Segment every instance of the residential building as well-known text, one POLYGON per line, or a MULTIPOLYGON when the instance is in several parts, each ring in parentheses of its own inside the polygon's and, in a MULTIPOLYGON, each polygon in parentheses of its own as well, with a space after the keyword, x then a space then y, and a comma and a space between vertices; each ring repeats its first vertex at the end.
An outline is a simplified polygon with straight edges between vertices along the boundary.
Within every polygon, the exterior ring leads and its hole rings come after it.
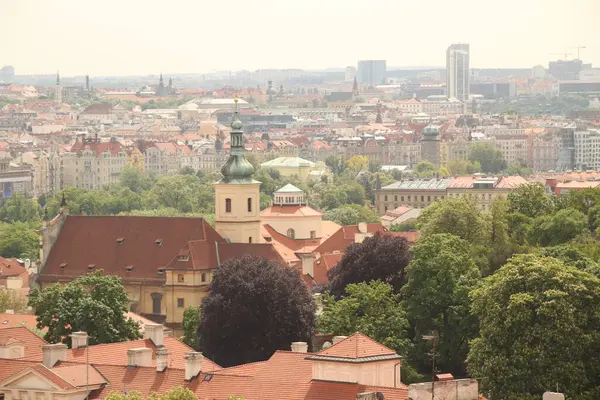
POLYGON ((558 160, 558 142, 557 137, 553 134, 545 133, 543 134, 535 135, 532 142, 532 167, 534 171, 539 172, 549 171, 556 169, 558 160))
POLYGON ((456 198, 464 196, 472 196, 483 210, 489 210, 493 200, 500 197, 507 198, 508 194, 522 185, 529 183, 526 179, 520 176, 493 177, 473 176, 462 176, 458 177, 454 177, 447 188, 447 196, 450 198, 456 198))
POLYGON ((78 116, 78 120, 85 123, 96 123, 109 124, 113 122, 113 110, 114 106, 110 103, 96 103, 98 104, 93 104, 85 108, 78 116))
POLYGON ((26 164, 16 165, 12 163, 10 157, 1 158, 0 154, 0 203, 2 203, 4 199, 9 199, 15 194, 20 193, 26 196, 33 196, 33 170, 31 166, 26 164))
POLYGON ((573 169, 575 165, 575 138, 574 134, 577 129, 576 123, 573 123, 559 128, 557 135, 557 143, 558 159, 556 168, 553 170, 560 171, 568 171, 573 169))
POLYGON ((51 176, 50 172, 51 166, 51 162, 48 152, 41 150, 34 152, 23 152, 18 158, 20 163, 30 165, 33 170, 32 195, 34 198, 51 193, 53 189, 51 179, 50 181, 51 176))
POLYGON ((447 77, 446 81, 447 87, 447 96, 450 98, 455 98, 462 101, 467 101, 470 93, 470 49, 468 44, 452 44, 447 48, 446 55, 446 71, 447 77))
MULTIPOLYGON (((155 393, 160 395, 177 386, 190 390, 200 399, 226 400, 233 397, 249 400, 257 400, 275 397, 288 400, 366 400, 383 398, 395 400, 408 400, 409 392, 414 396, 425 395, 426 389, 423 384, 407 386, 401 382, 402 356, 358 332, 349 337, 337 336, 322 350, 308 353, 308 344, 304 342, 289 343, 291 351, 278 350, 267 360, 227 368, 223 368, 173 337, 165 336, 160 325, 152 325, 146 328, 143 339, 133 341, 88 346, 88 337, 86 332, 75 332, 71 335, 74 346, 69 350, 65 344, 49 344, 24 327, 0 329, 1 350, 0 361, 0 395, 9 400, 28 400, 48 397, 69 400, 85 399, 105 399, 112 393, 129 393, 138 392, 145 397, 155 393)), ((447 397, 451 400, 478 400, 477 382, 472 383, 471 393, 461 379, 454 384, 450 381, 433 383, 445 392, 460 391, 461 397, 447 397)))
POLYGON ((113 139, 109 142, 101 142, 99 138, 85 138, 85 135, 80 135, 69 151, 65 152, 61 155, 61 184, 62 188, 69 186, 86 189, 101 189, 110 184, 116 183, 119 181, 122 169, 128 162, 128 156, 124 148, 117 141, 113 139))
POLYGON ((386 83, 386 60, 358 60, 357 78, 359 83, 365 85, 371 86, 375 86, 386 83))
POLYGON ((145 171, 150 174, 154 174, 155 176, 174 175, 178 174, 183 166, 189 164, 189 157, 192 153, 191 149, 187 146, 171 142, 159 143, 161 142, 149 142, 144 147, 144 163, 145 171))
POLYGON ((532 158, 530 154, 530 136, 526 133, 525 129, 515 128, 510 128, 502 126, 494 126, 485 129, 485 133, 488 137, 492 138, 492 142, 502 153, 507 165, 509 166, 514 164, 531 167, 532 165, 532 158))
POLYGON ((600 130, 593 130, 578 130, 574 132, 574 144, 575 164, 575 168, 581 170, 586 170, 590 169, 595 170, 600 170, 600 130))
POLYGON ((282 177, 289 177, 296 176, 301 181, 314 180, 312 181, 320 180, 321 176, 325 173, 326 167, 324 163, 320 162, 315 163, 298 157, 279 157, 261 164, 261 168, 266 169, 272 169, 278 171, 282 177))
POLYGON ((399 181, 384 187, 376 192, 376 207, 380 215, 386 215, 388 210, 392 210, 404 205, 415 208, 425 208, 434 202, 448 197, 453 198, 469 195, 473 197, 483 210, 488 210, 492 200, 500 196, 505 197, 513 190, 529 182, 524 178, 519 176, 497 177, 486 177, 476 175, 448 178, 440 178, 405 180, 399 181))
POLYGON ((415 221, 419 217, 421 213, 421 209, 414 208, 404 205, 399 206, 399 207, 392 210, 388 210, 381 218, 382 225, 389 229, 392 225, 404 223, 410 221, 415 221))
POLYGON ((425 208, 434 202, 446 198, 446 189, 453 179, 449 178, 433 178, 431 179, 412 179, 399 181, 383 187, 376 192, 376 207, 379 214, 384 215, 390 210, 396 209, 402 205, 406 205, 415 208, 425 208))

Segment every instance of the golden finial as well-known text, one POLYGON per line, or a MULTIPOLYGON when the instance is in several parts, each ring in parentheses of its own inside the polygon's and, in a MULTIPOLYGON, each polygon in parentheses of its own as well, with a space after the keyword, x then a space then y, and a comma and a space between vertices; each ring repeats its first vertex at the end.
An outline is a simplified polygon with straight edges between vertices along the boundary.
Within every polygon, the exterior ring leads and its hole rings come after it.
POLYGON ((234 99, 234 102, 237 103, 238 103, 238 100, 237 95, 234 99))

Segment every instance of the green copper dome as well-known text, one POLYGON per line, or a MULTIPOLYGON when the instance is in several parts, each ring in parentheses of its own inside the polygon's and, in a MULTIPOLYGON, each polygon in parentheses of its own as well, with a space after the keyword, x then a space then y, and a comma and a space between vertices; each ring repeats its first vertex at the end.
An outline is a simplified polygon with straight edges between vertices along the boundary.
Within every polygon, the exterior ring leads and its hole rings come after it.
POLYGON ((424 128, 422 132, 424 136, 437 136, 439 133, 439 127, 431 124, 430 124, 424 128))
POLYGON ((235 99, 236 107, 231 125, 230 146, 231 144, 230 156, 226 163, 222 166, 221 170, 224 182, 244 183, 253 181, 251 177, 254 172, 254 166, 248 161, 244 155, 245 151, 243 143, 243 133, 242 131, 243 125, 238 116, 237 99, 235 99))

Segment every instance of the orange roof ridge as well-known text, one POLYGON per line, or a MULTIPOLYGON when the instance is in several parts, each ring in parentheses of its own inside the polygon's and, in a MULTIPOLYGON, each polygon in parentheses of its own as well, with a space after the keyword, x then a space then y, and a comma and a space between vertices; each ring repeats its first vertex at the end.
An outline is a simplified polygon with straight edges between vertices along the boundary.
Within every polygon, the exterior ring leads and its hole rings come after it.
POLYGON ((330 347, 315 354, 320 358, 324 356, 327 357, 351 359, 359 359, 371 357, 386 356, 397 356, 399 357, 395 351, 379 343, 367 336, 359 332, 357 332, 352 335, 344 339, 330 347))

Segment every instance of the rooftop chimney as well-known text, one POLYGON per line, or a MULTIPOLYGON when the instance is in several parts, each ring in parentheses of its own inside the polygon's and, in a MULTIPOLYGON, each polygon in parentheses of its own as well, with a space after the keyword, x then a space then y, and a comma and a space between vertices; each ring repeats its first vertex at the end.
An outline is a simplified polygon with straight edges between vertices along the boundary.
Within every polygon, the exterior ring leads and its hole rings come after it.
POLYGON ((12 309, 6 309, 5 312, 7 314, 14 314, 14 310, 12 309))
POLYGON ((343 340, 347 338, 347 336, 334 336, 333 339, 333 345, 334 345, 343 340))
POLYGON ((307 353, 308 349, 308 345, 307 342, 292 342, 291 347, 292 352, 301 353, 307 353))
POLYGON ((150 339, 156 347, 164 346, 164 325, 148 323, 144 325, 144 339, 150 339))
POLYGON ((51 369, 57 362, 62 361, 66 361, 67 355, 67 345, 60 343, 55 344, 46 344, 42 346, 43 358, 43 365, 51 369))
POLYGON ((167 348, 163 347, 157 349, 156 356, 156 371, 159 372, 164 372, 168 365, 168 352, 167 348))
POLYGON ((312 277, 314 277, 314 267, 315 257, 314 253, 298 253, 296 254, 300 257, 302 264, 302 273, 310 275, 312 277))
POLYGON ((148 367, 152 365, 152 349, 148 348, 135 348, 131 349, 128 349, 127 353, 128 357, 128 367, 148 367))
POLYGON ((74 349, 78 348, 87 347, 88 341, 88 337, 87 333, 82 331, 77 331, 79 332, 74 332, 70 335, 72 342, 72 348, 74 349))
POLYGON ((543 395, 543 400, 564 400, 565 398, 564 394, 563 393, 551 392, 545 392, 543 395))
POLYGON ((200 374, 202 366, 202 361, 203 357, 202 353, 198 352, 187 352, 184 357, 185 363, 185 380, 190 381, 194 378, 200 374))

